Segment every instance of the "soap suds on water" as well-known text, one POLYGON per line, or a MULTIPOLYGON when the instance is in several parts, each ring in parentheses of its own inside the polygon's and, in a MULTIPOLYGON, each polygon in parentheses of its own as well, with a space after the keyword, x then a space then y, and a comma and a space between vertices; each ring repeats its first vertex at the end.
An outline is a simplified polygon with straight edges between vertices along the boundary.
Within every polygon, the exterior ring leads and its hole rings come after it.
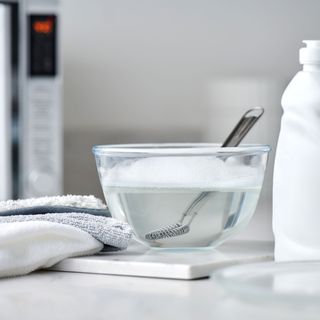
POLYGON ((134 160, 125 160, 108 169, 99 168, 101 179, 104 186, 143 187, 156 187, 154 188, 165 187, 176 188, 183 187, 190 188, 194 187, 207 188, 248 188, 260 186, 263 178, 263 169, 259 167, 252 167, 241 164, 234 158, 223 160, 218 158, 206 157, 154 157, 150 158, 145 158, 134 160))

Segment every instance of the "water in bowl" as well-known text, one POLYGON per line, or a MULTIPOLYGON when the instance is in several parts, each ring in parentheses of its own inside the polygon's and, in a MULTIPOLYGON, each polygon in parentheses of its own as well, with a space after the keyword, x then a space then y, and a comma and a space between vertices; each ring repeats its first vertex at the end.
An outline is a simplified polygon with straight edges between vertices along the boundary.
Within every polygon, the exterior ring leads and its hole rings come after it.
POLYGON ((255 210, 259 196, 260 188, 217 188, 213 189, 203 188, 179 188, 159 187, 155 188, 137 187, 114 187, 109 185, 103 187, 106 200, 113 216, 116 218, 127 221, 132 227, 137 240, 152 247, 161 248, 197 248, 214 247, 218 245, 244 225, 249 221, 255 210), (183 224, 187 224, 191 220, 189 227, 189 231, 184 234, 152 240, 147 239, 146 235, 155 230, 171 226, 179 221, 186 210, 193 202, 203 192, 209 193, 202 201, 194 217, 186 217, 183 224))

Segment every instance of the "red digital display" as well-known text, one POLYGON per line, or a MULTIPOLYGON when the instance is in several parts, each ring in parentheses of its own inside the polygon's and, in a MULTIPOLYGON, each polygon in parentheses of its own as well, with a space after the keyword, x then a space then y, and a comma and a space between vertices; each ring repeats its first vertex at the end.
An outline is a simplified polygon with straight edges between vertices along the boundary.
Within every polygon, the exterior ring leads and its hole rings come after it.
POLYGON ((57 32, 56 28, 57 18, 54 14, 35 14, 29 16, 30 35, 29 54, 29 72, 30 76, 38 77, 43 76, 47 77, 56 75, 56 71, 57 63, 56 59, 57 41, 57 32))
POLYGON ((49 19, 45 20, 40 20, 34 21, 32 26, 34 31, 38 33, 40 33, 47 34, 52 32, 53 30, 53 21, 52 19, 49 19))

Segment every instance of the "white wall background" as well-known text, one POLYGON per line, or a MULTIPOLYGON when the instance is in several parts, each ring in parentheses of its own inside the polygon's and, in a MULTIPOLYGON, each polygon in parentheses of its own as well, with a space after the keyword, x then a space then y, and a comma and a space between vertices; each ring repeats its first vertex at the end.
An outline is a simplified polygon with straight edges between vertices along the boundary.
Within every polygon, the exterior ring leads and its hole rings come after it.
MULTIPOLYGON (((275 147, 281 113, 280 102, 281 93, 287 82, 300 67, 298 61, 298 50, 303 39, 320 39, 319 0, 169 0, 62 0, 63 26, 63 47, 65 82, 65 192, 101 194, 90 149, 92 144, 161 141, 222 141, 246 107, 259 103, 267 107, 264 119, 247 140, 270 144, 275 147), (225 96, 215 94, 222 82, 225 89, 225 96), (251 83, 249 87, 242 84, 251 83), (235 98, 230 100, 236 91, 235 98)), ((263 197, 270 203, 272 160, 263 197)))
POLYGON ((197 129, 202 126, 206 118, 206 104, 204 90, 211 78, 220 75, 262 75, 291 77, 298 68, 298 51, 302 39, 319 38, 320 28, 319 10, 320 4, 318 0, 295 1, 290 0, 140 0, 63 0, 63 48, 65 63, 65 100, 66 104, 65 121, 67 128, 108 128, 114 130, 124 129, 183 128, 197 129))

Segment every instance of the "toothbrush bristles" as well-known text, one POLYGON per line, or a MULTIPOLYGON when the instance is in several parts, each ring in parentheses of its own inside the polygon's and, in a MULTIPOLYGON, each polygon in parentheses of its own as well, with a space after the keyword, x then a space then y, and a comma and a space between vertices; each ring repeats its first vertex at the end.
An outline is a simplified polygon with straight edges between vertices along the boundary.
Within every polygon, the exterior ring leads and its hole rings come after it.
POLYGON ((170 226, 164 227, 150 232, 145 235, 146 240, 158 240, 166 238, 174 237, 182 235, 189 232, 190 229, 188 225, 183 225, 179 223, 177 223, 170 226))

